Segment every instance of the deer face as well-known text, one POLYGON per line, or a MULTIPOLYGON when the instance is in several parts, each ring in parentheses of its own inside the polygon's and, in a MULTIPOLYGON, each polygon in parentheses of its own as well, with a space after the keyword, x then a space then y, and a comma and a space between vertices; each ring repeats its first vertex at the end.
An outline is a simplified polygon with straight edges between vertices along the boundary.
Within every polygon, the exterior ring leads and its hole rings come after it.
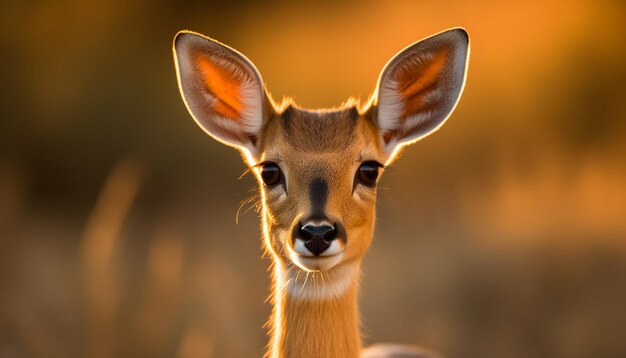
POLYGON ((269 121, 264 136, 273 140, 262 140, 261 163, 258 170, 264 207, 264 213, 268 227, 268 246, 277 256, 306 270, 328 270, 340 263, 359 261, 369 245, 373 232, 377 181, 382 169, 385 156, 372 121, 359 113, 355 106, 335 111, 313 112, 298 109, 290 106, 269 121))
POLYGON ((198 34, 187 32, 180 32, 173 43, 180 90, 188 109, 198 124, 214 138, 241 151, 258 180, 262 199, 265 246, 281 264, 309 271, 339 272, 341 267, 356 267, 369 247, 373 234, 377 183, 385 167, 391 163, 403 146, 417 141, 438 129, 453 111, 463 89, 469 47, 467 34, 461 29, 453 29, 415 43, 396 55, 383 70, 375 93, 366 105, 351 104, 335 110, 307 111, 288 103, 276 105, 265 90, 261 77, 252 63, 235 50, 198 34))

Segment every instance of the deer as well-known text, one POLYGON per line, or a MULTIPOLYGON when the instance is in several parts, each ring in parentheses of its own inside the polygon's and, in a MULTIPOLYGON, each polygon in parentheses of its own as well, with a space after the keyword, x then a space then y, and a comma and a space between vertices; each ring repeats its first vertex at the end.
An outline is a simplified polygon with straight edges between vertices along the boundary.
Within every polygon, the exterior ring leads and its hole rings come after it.
POLYGON ((413 43, 393 56, 382 69, 374 92, 365 103, 353 98, 336 108, 312 110, 301 108, 288 96, 279 103, 273 99, 255 65, 240 52, 204 35, 186 30, 181 31, 174 37, 173 50, 178 86, 186 108, 200 128, 216 140, 239 151, 245 163, 258 181, 263 247, 271 259, 272 284, 270 298, 273 308, 268 323, 269 342, 264 356, 269 358, 308 357, 431 357, 431 353, 412 346, 385 344, 362 348, 358 302, 361 262, 372 241, 375 226, 376 188, 382 174, 398 156, 402 149, 437 131, 454 111, 465 85, 469 56, 469 36, 463 28, 452 28, 413 43))

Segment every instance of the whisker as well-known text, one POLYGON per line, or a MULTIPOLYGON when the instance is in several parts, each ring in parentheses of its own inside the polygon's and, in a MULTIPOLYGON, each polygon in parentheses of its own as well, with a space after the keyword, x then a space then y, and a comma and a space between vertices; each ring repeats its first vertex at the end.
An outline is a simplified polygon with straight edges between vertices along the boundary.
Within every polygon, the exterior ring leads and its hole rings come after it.
POLYGON ((247 168, 244 171, 238 178, 238 180, 240 180, 253 171, 253 170, 262 166, 266 163, 263 162, 262 163, 258 163, 247 168))
POLYGON ((295 283, 296 283, 298 282, 299 276, 302 271, 303 270, 298 269, 297 274, 296 272, 296 276, 295 283))
POLYGON ((321 283, 321 287, 323 290, 326 286, 324 278, 324 275, 322 271, 319 272, 319 276, 321 283))
POLYGON ((291 278, 287 280, 286 280, 284 284, 280 287, 280 291, 278 292, 284 292, 285 287, 290 283, 292 279, 291 278))
POLYGON ((301 293, 306 285, 307 282, 309 277, 310 272, 307 271, 306 274, 304 282, 299 292, 300 293, 301 293))
POLYGON ((285 256, 282 254, 284 254, 286 249, 286 245, 282 245, 280 249, 279 256, 285 256))
POLYGON ((244 199, 240 204, 236 213, 236 223, 238 226, 239 222, 239 217, 241 210, 246 204, 250 204, 253 203, 253 205, 249 206, 243 213, 247 213, 251 208, 255 206, 254 203, 257 199, 256 195, 253 196, 250 196, 244 199))

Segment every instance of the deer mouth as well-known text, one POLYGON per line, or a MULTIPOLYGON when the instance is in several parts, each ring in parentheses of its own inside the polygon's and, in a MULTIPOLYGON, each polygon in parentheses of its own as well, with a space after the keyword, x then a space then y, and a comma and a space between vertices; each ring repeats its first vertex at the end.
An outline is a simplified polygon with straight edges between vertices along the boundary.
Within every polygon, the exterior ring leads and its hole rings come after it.
POLYGON ((312 255, 302 255, 294 250, 289 250, 290 260, 296 265, 302 269, 306 271, 327 271, 338 265, 342 261, 344 254, 345 249, 333 254, 316 256, 312 255))

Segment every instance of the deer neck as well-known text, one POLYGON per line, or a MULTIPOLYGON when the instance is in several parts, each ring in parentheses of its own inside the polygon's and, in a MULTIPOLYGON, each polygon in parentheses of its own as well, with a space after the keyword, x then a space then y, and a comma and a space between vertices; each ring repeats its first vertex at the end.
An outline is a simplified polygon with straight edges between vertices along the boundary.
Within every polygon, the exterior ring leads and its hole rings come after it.
POLYGON ((359 264, 344 264, 326 273, 309 273, 308 277, 297 268, 287 268, 283 263, 276 260, 274 267, 273 284, 274 282, 273 299, 274 307, 271 321, 272 335, 268 357, 274 358, 307 357, 358 357, 361 349, 357 300, 359 264))

